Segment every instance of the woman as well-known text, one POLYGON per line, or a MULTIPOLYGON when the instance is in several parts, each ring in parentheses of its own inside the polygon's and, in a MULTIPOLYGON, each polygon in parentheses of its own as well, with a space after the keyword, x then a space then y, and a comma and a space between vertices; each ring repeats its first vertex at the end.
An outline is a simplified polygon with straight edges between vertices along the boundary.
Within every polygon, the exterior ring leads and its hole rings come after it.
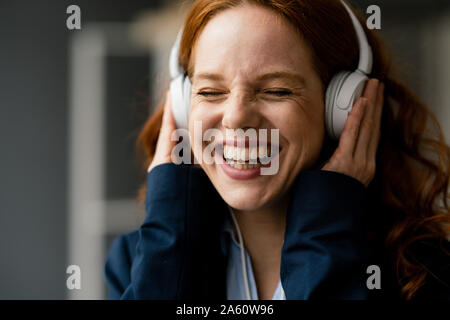
MULTIPOLYGON (((227 130, 248 129, 279 129, 279 171, 272 175, 251 175, 248 167, 233 168, 229 165, 215 162, 192 165, 172 163, 171 152, 176 144, 170 138, 175 127, 169 93, 163 107, 150 118, 141 132, 138 143, 147 153, 146 218, 138 231, 119 237, 112 245, 105 268, 111 298, 138 299, 289 299, 450 298, 448 240, 449 210, 447 205, 450 155, 435 117, 419 99, 395 78, 383 43, 373 31, 365 30, 373 55, 373 69, 362 96, 353 104, 338 142, 329 138, 325 129, 325 91, 333 75, 342 70, 355 70, 360 54, 354 27, 342 2, 335 0, 224 0, 220 1, 196 0, 189 12, 181 39, 179 58, 192 84, 189 119, 189 133, 194 158, 202 160, 207 141, 193 141, 195 123, 202 123, 202 133, 209 129, 227 130), (265 77, 260 76, 284 70, 291 75, 265 77), (246 248, 239 256, 239 244, 246 248)), ((218 141, 225 155, 239 155, 231 141, 218 141)))

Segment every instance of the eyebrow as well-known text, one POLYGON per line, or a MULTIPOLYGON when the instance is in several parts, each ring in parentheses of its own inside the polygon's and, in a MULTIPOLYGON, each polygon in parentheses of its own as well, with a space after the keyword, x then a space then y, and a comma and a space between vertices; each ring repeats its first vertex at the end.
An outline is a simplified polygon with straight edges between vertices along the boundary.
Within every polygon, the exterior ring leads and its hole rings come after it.
MULTIPOLYGON (((288 79, 288 80, 300 83, 304 85, 306 81, 301 75, 285 71, 279 71, 275 72, 272 72, 261 75, 255 79, 260 82, 269 80, 274 79, 288 79)), ((223 81, 224 79, 222 75, 220 74, 206 72, 204 73, 199 73, 192 78, 199 80, 201 79, 215 81, 223 81)))

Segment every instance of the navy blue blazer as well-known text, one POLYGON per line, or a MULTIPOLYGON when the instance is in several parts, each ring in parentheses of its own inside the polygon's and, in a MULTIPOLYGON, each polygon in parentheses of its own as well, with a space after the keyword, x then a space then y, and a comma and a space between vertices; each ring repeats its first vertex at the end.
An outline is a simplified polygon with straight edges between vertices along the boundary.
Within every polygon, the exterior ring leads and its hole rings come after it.
MULTIPOLYGON (((151 299, 226 300, 226 267, 227 259, 220 248, 220 234, 228 208, 202 169, 191 166, 168 163, 153 168, 147 175, 146 216, 139 230, 117 237, 112 244, 105 265, 105 276, 111 299, 151 299)), ((335 172, 316 170, 307 170, 299 173, 290 190, 291 195, 286 218, 286 229, 282 253, 280 277, 287 299, 398 299, 400 295, 393 264, 380 246, 369 241, 367 237, 366 196, 366 188, 361 182, 349 176, 335 172), (371 274, 366 269, 371 265, 379 265, 381 273, 381 289, 368 289, 366 282, 371 274)), ((415 244, 414 257, 430 271, 426 285, 420 289, 416 297, 450 299, 450 257, 441 251, 437 243, 430 241, 420 241, 415 244)))

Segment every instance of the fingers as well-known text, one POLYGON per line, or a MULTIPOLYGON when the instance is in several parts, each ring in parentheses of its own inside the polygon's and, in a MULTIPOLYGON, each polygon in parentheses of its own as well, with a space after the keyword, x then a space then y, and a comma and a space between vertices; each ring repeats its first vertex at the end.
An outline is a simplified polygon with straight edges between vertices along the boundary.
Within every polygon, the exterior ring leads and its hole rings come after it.
POLYGON ((175 121, 173 117, 170 91, 167 92, 165 103, 164 106, 164 111, 159 135, 158 142, 163 144, 168 148, 172 145, 171 141, 171 136, 174 131, 176 127, 175 121))
POLYGON ((173 117, 171 107, 172 109, 170 91, 168 91, 166 96, 162 120, 159 134, 155 152, 153 159, 151 163, 148 168, 148 173, 154 167, 161 163, 170 162, 170 157, 172 149, 176 142, 172 141, 171 138, 172 133, 176 128, 175 122, 173 117))
POLYGON ((368 153, 369 158, 376 159, 376 151, 377 151, 380 138, 381 131, 381 122, 382 112, 384 104, 384 85, 382 82, 378 88, 376 103, 374 110, 374 120, 373 133, 372 138, 370 142, 368 153))
MULTIPOLYGON (((378 97, 377 94, 378 94, 378 90, 380 83, 378 79, 370 79, 369 80, 366 85, 362 96, 367 98, 369 100, 369 104, 373 103, 374 106, 376 102, 378 97)), ((370 107, 366 115, 368 118, 373 120, 375 115, 375 109, 370 107)))
POLYGON ((340 139, 338 148, 330 159, 322 169, 344 173, 355 178, 360 181, 367 187, 374 177, 376 168, 376 153, 380 137, 381 120, 384 101, 384 85, 374 78, 367 82, 363 96, 356 101, 347 119, 340 139))
POLYGON ((349 114, 347 119, 341 136, 339 142, 338 148, 340 153, 348 155, 352 158, 354 153, 355 148, 358 138, 361 123, 364 116, 367 102, 367 98, 359 98, 356 102, 349 114))
POLYGON ((378 92, 379 82, 377 79, 370 79, 367 83, 364 92, 363 97, 367 98, 367 106, 365 114, 360 127, 359 135, 354 155, 356 159, 362 161, 366 161, 368 156, 368 152, 370 148, 371 141, 374 134, 374 129, 376 105, 378 92))
POLYGON ((171 90, 167 91, 166 97, 162 122, 161 127, 161 131, 164 131, 164 133, 169 133, 169 137, 172 131, 176 129, 176 125, 172 114, 172 104, 170 91, 171 90))

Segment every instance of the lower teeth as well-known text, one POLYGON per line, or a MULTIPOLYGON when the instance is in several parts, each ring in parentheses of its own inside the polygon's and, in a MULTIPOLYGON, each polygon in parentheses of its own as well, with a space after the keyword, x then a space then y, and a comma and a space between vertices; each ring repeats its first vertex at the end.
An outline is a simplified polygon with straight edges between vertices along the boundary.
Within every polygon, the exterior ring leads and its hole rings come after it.
POLYGON ((247 169, 251 169, 255 168, 260 167, 260 164, 249 164, 245 163, 243 164, 237 163, 233 163, 235 164, 228 164, 231 166, 237 169, 245 170, 247 169))

